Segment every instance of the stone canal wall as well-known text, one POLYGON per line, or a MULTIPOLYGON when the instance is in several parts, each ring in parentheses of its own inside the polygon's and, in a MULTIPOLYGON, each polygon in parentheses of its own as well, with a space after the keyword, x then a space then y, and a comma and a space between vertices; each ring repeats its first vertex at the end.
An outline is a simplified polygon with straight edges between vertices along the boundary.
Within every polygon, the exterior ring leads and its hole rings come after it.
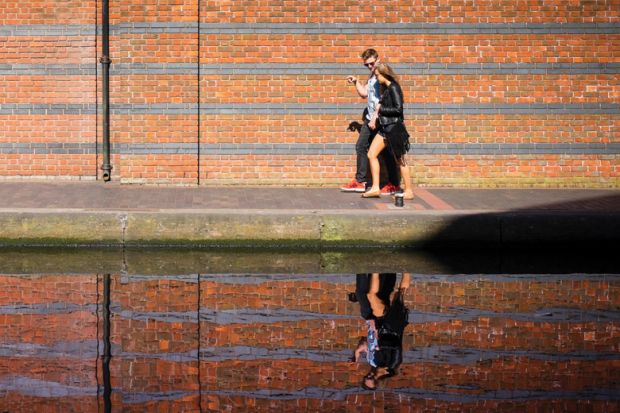
MULTIPOLYGON (((617 0, 585 1, 536 1, 394 0, 377 2, 338 0, 321 1, 225 0, 130 0, 110 2, 112 180, 130 183, 156 183, 182 185, 259 184, 335 185, 352 178, 356 133, 346 130, 350 122, 359 120, 364 105, 344 79, 347 74, 366 75, 359 54, 372 46, 399 72, 406 99, 406 123, 412 135, 410 166, 414 181, 419 185, 581 187, 618 187, 620 172, 620 27, 620 5, 617 0)), ((0 4, 0 178, 98 179, 102 162, 101 53, 101 1, 27 0, 0 4)))

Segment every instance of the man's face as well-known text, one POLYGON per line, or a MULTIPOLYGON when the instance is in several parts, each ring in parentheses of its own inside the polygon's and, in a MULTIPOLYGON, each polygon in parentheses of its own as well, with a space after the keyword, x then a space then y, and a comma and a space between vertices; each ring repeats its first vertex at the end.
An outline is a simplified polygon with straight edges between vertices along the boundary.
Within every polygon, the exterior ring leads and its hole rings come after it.
POLYGON ((374 57, 370 57, 364 61, 364 66, 365 66, 372 72, 374 72, 375 67, 379 60, 378 58, 374 57))

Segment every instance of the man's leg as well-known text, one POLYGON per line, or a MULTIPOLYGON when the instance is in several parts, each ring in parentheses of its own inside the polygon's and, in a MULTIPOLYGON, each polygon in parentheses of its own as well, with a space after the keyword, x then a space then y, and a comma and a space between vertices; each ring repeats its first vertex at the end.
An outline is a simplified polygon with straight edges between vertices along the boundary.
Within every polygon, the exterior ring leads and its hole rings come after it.
POLYGON ((357 166, 355 178, 357 182, 367 182, 368 178, 369 164, 367 155, 370 144, 371 137, 376 133, 370 129, 366 120, 360 130, 359 136, 356 145, 357 166))

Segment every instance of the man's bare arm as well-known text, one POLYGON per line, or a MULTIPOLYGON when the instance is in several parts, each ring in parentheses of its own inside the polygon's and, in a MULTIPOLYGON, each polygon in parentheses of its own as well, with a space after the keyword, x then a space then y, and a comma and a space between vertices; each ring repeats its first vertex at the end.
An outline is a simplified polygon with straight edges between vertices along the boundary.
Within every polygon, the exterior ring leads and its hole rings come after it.
POLYGON ((366 99, 368 96, 368 87, 367 83, 360 82, 358 78, 354 76, 348 76, 347 78, 347 82, 355 85, 356 89, 357 92, 360 97, 366 99))

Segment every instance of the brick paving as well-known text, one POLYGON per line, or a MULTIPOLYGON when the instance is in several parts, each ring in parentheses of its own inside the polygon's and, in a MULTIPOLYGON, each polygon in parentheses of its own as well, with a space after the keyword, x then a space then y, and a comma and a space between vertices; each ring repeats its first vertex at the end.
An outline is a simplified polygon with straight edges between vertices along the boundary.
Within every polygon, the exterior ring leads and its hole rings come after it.
MULTIPOLYGON (((361 211, 394 210, 392 198, 362 199, 360 194, 340 192, 337 188, 265 187, 186 187, 121 185, 117 183, 87 182, 8 182, 0 182, 0 209, 25 209, 36 208, 104 210, 198 210, 203 209, 248 210, 326 210, 361 211)), ((478 189, 444 188, 415 188, 415 200, 406 202, 405 209, 412 211, 420 210, 503 211, 510 210, 620 212, 620 189, 478 189)))

